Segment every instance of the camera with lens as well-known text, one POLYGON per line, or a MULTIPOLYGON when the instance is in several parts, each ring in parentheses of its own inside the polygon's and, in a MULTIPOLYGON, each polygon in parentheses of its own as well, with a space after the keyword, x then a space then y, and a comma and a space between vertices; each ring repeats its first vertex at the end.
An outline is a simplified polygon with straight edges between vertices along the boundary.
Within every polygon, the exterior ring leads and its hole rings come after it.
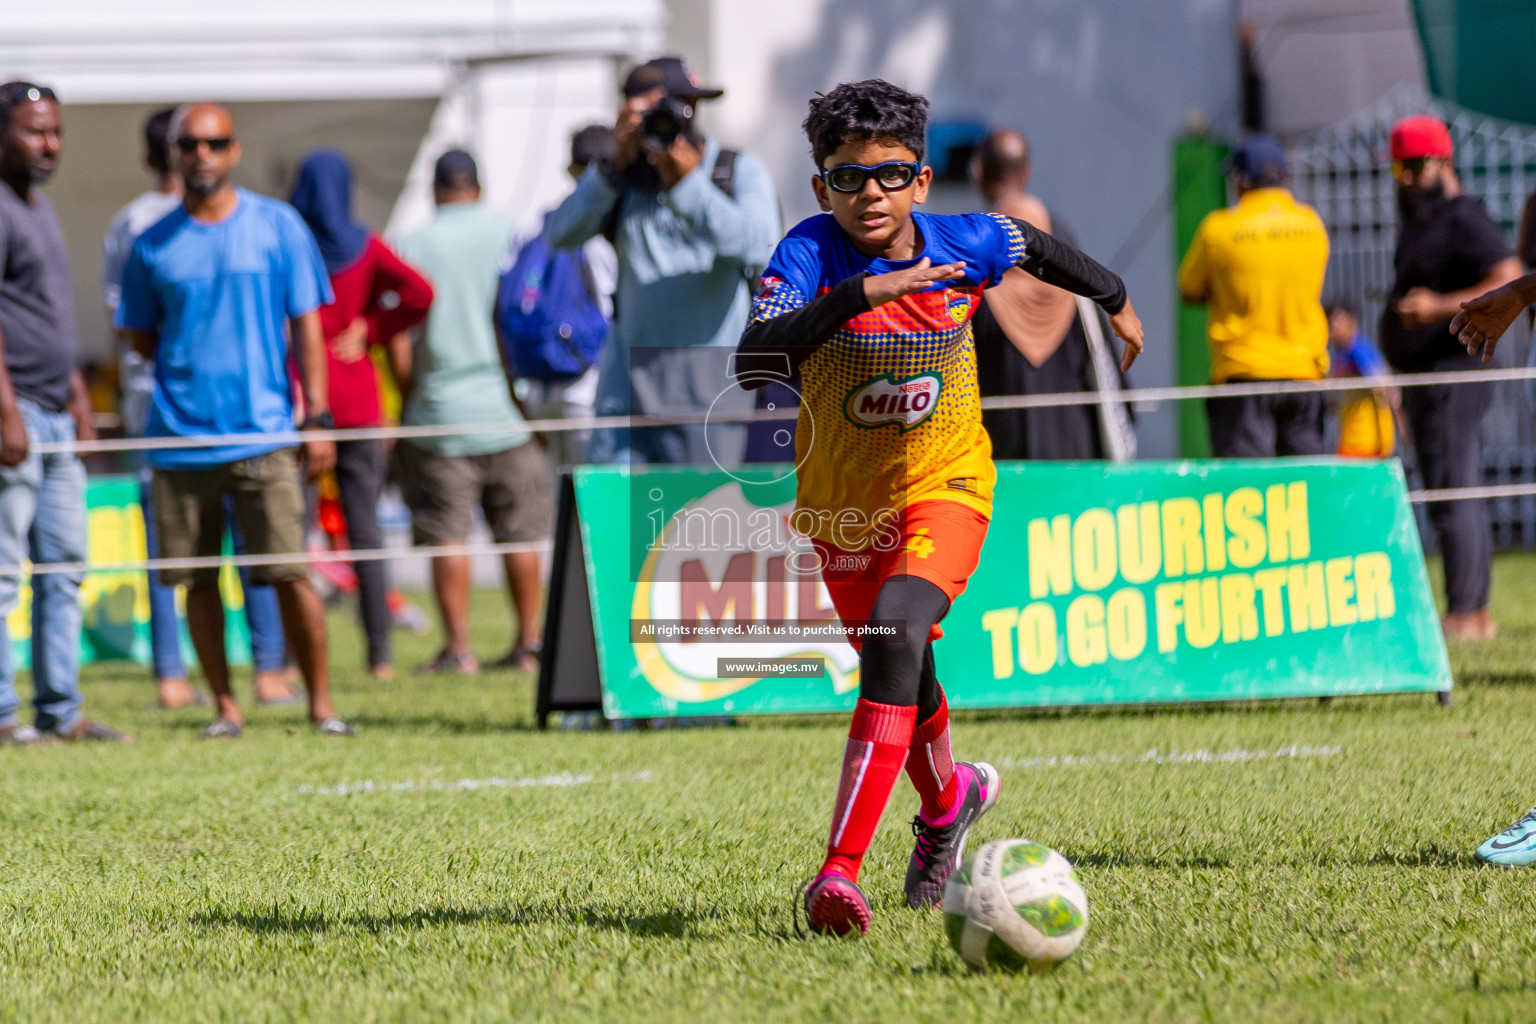
POLYGON ((695 140, 693 121, 694 112, 690 105, 672 96, 665 96, 645 114, 639 126, 639 132, 642 143, 648 148, 659 151, 667 150, 676 138, 681 136, 691 142, 695 140))

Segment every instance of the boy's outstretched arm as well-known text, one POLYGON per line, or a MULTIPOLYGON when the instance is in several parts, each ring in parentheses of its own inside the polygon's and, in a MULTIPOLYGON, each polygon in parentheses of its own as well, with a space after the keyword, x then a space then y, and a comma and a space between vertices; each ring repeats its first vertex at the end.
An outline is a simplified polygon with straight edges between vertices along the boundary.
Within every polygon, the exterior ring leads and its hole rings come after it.
POLYGON ((738 344, 736 367, 741 388, 755 391, 768 383, 768 374, 782 368, 787 356, 791 370, 798 368, 847 322, 866 311, 907 294, 928 289, 933 283, 962 277, 965 264, 932 265, 926 257, 912 267, 879 275, 860 274, 846 279, 817 298, 771 319, 751 321, 738 344))
POLYGON ((1121 368, 1127 371, 1143 349, 1144 338, 1142 325, 1127 295, 1123 281, 1115 274, 1082 252, 1024 221, 1012 219, 1025 238, 1026 253, 1018 264, 1019 268, 1047 283, 1089 298, 1108 312, 1112 331, 1126 343, 1121 368))
POLYGON ((820 296, 794 309, 768 319, 750 321, 738 345, 736 364, 739 385, 746 390, 758 390, 769 382, 769 374, 782 369, 786 356, 791 372, 808 359, 847 322, 870 308, 864 289, 864 275, 857 275, 843 281, 820 296))

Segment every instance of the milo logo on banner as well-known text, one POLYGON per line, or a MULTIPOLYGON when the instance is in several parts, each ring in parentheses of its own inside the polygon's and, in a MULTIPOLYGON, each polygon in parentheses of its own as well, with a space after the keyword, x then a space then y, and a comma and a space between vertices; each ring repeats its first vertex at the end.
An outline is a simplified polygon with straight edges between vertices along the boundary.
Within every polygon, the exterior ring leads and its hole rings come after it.
POLYGON ((741 483, 731 480, 651 523, 653 540, 634 586, 630 607, 631 643, 636 664, 646 683, 659 693, 685 705, 720 700, 767 680, 763 675, 723 679, 718 675, 720 658, 745 661, 813 656, 822 658, 835 695, 857 688, 858 656, 845 641, 757 640, 752 637, 786 624, 801 631, 833 633, 837 619, 819 574, 815 550, 788 526, 794 501, 775 506, 756 505, 745 496, 741 483), (711 629, 735 633, 722 641, 709 639, 711 629))
POLYGON ((942 386, 942 376, 935 371, 901 379, 886 374, 853 388, 845 399, 844 412, 849 420, 862 427, 875 427, 888 423, 898 423, 903 432, 918 425, 930 415, 936 406, 942 386))
POLYGON ((993 678, 1007 678, 1018 668, 1039 675, 1064 662, 1080 668, 1136 659, 1151 649, 1166 656, 1182 649, 1238 648, 1256 640, 1328 631, 1394 617, 1400 604, 1389 551, 1368 549, 1331 558, 1312 558, 1313 532, 1305 480, 1191 496, 1181 496, 1029 519, 1025 524, 1028 604, 985 611, 980 625, 990 635, 993 678), (1050 598, 1071 597, 1062 614, 1050 598))

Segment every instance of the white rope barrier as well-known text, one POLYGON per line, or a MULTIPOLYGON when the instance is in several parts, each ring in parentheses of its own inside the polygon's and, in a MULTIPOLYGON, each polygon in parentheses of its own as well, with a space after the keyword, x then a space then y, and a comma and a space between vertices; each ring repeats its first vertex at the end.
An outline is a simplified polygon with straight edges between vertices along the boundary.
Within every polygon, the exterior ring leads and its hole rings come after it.
POLYGON ((1536 482, 1515 484, 1474 486, 1461 488, 1425 489, 1409 492, 1409 500, 1414 503, 1431 503, 1462 500, 1513 498, 1536 496, 1536 482))
POLYGON ((265 555, 239 555, 128 560, 109 562, 81 562, 31 563, 0 565, 0 576, 62 574, 92 572, 132 572, 168 569, 191 570, 229 565, 237 568, 291 564, 384 561, 419 557, 486 556, 549 551, 553 547, 550 541, 425 546, 402 549, 377 549, 337 551, 318 551, 265 555))
MULTIPOLYGON (((1307 381, 1275 381, 1147 388, 1105 394, 1097 391, 982 398, 982 410, 1013 410, 1094 405, 1102 402, 1137 403, 1316 392, 1342 392, 1377 387, 1406 387, 1536 380, 1536 367, 1393 375, 1374 378, 1329 378, 1307 381)), ((357 551, 326 551, 268 555, 234 555, 172 559, 162 558, 91 563, 81 562, 0 565, 0 576, 104 572, 132 572, 315 563, 344 563, 455 556, 479 557, 551 550, 550 541, 451 545, 357 551)), ((76 454, 193 449, 229 445, 262 444, 296 445, 311 440, 352 441, 468 436, 507 432, 506 422, 411 427, 401 426, 190 437, 123 438, 33 445, 31 451, 43 454, 72 452, 76 454)), ((531 432, 549 433, 610 428, 628 429, 702 423, 790 421, 798 417, 798 406, 782 409, 713 416, 704 412, 663 417, 627 415, 525 421, 523 427, 531 432)), ((1415 504, 1467 500, 1536 497, 1536 483, 1513 484, 1411 491, 1408 499, 1415 504)), ((118 419, 106 413, 95 418, 99 426, 116 426, 118 419)))
MULTIPOLYGON (((0 565, 0 576, 60 574, 94 572, 132 572, 218 568, 227 565, 237 568, 305 563, 347 563, 458 556, 479 557, 531 552, 542 553, 552 550, 552 541, 427 546, 398 549, 323 551, 266 555, 228 555, 181 558, 160 558, 98 562, 29 563, 0 565)), ((1536 483, 1414 491, 1407 496, 1412 503, 1536 496, 1536 483)))
MULTIPOLYGON (((301 563, 347 563, 458 556, 479 557, 531 552, 542 553, 552 550, 552 541, 425 546, 402 549, 382 549, 327 551, 266 555, 228 555, 181 558, 160 558, 98 562, 23 563, 0 566, 0 576, 61 574, 93 572, 133 572, 231 567, 240 568, 301 563)), ((1409 502, 1416 503, 1526 497, 1536 497, 1536 483, 1461 488, 1416 490, 1409 493, 1409 502)))
POLYGON ((983 409, 1022 409, 1094 404, 1107 400, 1129 403, 1145 403, 1218 397, 1238 397, 1318 392, 1326 393, 1365 390, 1376 388, 1428 386, 1536 380, 1536 367, 1401 374, 1376 377, 1330 378, 1302 381, 1272 381, 1161 387, 1126 390, 1115 393, 1085 392, 1016 396, 997 396, 981 400, 983 409))
MULTIPOLYGON (((1032 409, 1100 404, 1105 401, 1134 404, 1219 397, 1235 397, 1317 392, 1340 392, 1382 387, 1408 387, 1536 380, 1536 367, 1406 374, 1367 378, 1329 378, 1307 381, 1272 381, 1145 388, 1106 393, 1096 391, 988 397, 979 402, 984 411, 1032 409)), ((72 452, 81 455, 110 452, 157 451, 257 444, 297 445, 305 441, 335 441, 409 439, 475 436, 508 432, 507 422, 424 426, 400 426, 183 437, 128 438, 37 444, 31 450, 44 454, 72 452)), ((704 423, 778 422, 797 419, 798 407, 725 414, 684 413, 668 416, 619 415, 525 421, 523 428, 539 434, 612 428, 630 429, 704 423)))
MULTIPOLYGON (((28 563, 0 565, 0 576, 62 574, 94 572, 134 572, 231 567, 241 568, 302 563, 347 563, 458 556, 479 557, 531 552, 542 553, 552 550, 552 541, 441 545, 394 549, 324 551, 263 555, 228 555, 180 558, 156 558, 107 562, 84 562, 28 563)), ((1536 496, 1536 483, 1413 491, 1408 494, 1409 502, 1418 503, 1536 496)))

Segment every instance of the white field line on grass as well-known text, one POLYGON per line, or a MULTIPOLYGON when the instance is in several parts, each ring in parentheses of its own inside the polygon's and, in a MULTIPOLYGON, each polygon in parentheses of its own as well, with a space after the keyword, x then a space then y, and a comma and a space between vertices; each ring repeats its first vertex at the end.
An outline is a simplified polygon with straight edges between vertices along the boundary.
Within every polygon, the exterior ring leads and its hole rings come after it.
POLYGON ((1046 768, 1102 764, 1216 764, 1237 763, 1269 759, 1308 758, 1331 757, 1342 753, 1344 748, 1336 746, 1312 746, 1293 744, 1273 749, 1239 749, 1217 752, 1204 749, 1161 752, 1155 748, 1140 754, 1116 754, 1106 753, 1071 755, 1044 755, 1026 758, 1008 758, 994 759, 991 763, 998 767, 1023 768, 1046 768))
MULTIPOLYGON (((598 777, 592 773, 578 775, 567 772, 538 777, 461 779, 452 781, 436 780, 411 780, 396 782, 377 782, 369 780, 318 787, 308 784, 300 785, 296 791, 302 794, 345 796, 360 793, 406 792, 419 791, 456 792, 488 789, 563 788, 578 786, 598 781, 598 777)), ((648 769, 634 774, 616 774, 604 781, 621 782, 650 782, 653 775, 648 769)))

